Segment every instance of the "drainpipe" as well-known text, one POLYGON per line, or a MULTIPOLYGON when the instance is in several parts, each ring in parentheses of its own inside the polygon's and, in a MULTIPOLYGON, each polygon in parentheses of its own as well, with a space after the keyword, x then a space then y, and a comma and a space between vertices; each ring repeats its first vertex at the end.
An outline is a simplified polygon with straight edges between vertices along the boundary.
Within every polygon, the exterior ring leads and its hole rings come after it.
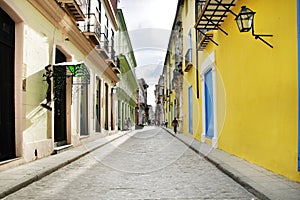
POLYGON ((197 92, 196 90, 197 95, 197 99, 199 99, 199 73, 198 58, 198 51, 197 46, 198 42, 198 38, 197 29, 196 31, 196 88, 197 92))

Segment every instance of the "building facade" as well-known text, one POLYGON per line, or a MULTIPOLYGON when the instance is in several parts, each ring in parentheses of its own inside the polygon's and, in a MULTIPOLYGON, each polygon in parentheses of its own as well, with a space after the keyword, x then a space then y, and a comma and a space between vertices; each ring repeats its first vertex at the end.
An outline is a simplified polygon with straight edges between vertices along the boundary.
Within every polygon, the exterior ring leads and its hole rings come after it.
POLYGON ((148 111, 149 111, 147 103, 147 88, 149 87, 146 82, 143 78, 137 80, 139 85, 137 93, 136 110, 136 125, 146 125, 148 121, 148 111))
POLYGON ((35 0, 4 0, 0 2, 1 25, 1 66, 5 66, 5 71, 2 75, 0 86, 4 91, 3 96, 7 96, 7 99, 1 98, 0 161, 5 163, 0 168, 6 168, 47 156, 54 152, 57 147, 74 146, 81 144, 82 139, 99 132, 107 134, 115 130, 113 99, 114 99, 112 89, 119 80, 114 57, 114 34, 118 29, 114 9, 114 1, 105 0, 101 1, 93 0, 89 1, 81 0, 74 1, 56 0, 43 1, 35 0))
POLYGON ((117 19, 119 27, 119 31, 117 33, 116 53, 120 64, 120 73, 119 77, 121 81, 117 83, 117 105, 118 111, 117 109, 117 114, 118 130, 125 130, 133 128, 136 122, 135 117, 136 99, 138 87, 138 84, 135 72, 136 62, 130 38, 128 32, 123 14, 121 9, 118 9, 117 14, 117 19))
MULTIPOLYGON (((253 163, 293 180, 300 181, 299 164, 300 157, 299 142, 299 111, 298 49, 299 33, 297 32, 299 24, 299 1, 291 1, 283 6, 270 0, 262 1, 248 1, 244 0, 236 1, 216 1, 212 0, 198 1, 178 0, 178 9, 182 11, 177 12, 175 20, 181 15, 183 42, 182 55, 183 85, 182 89, 183 99, 183 128, 182 132, 196 139, 253 163), (246 32, 240 32, 237 25, 236 20, 243 5, 254 11, 255 16, 252 27, 246 32)), ((163 72, 165 77, 175 78, 170 75, 170 70, 175 69, 175 60, 168 51, 166 62, 170 67, 163 72)), ((170 82, 165 80, 166 98, 170 93, 166 92, 170 87, 170 82)), ((166 100, 164 108, 172 111, 166 100)), ((171 114, 165 112, 166 118, 171 114)), ((170 40, 169 45, 174 41, 170 40)))
POLYGON ((162 74, 160 77, 157 85, 155 85, 155 92, 154 90, 155 95, 155 99, 156 103, 155 110, 154 114, 155 122, 156 125, 160 125, 164 124, 165 120, 164 116, 164 77, 162 74))

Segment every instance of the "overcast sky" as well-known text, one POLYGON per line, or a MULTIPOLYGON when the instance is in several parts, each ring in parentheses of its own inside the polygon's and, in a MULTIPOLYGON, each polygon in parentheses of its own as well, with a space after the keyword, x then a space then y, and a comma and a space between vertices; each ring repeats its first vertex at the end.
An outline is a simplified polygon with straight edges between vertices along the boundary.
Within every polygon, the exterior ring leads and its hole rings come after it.
POLYGON ((162 71, 170 34, 172 27, 175 15, 178 0, 120 0, 119 7, 123 12, 125 20, 132 44, 137 63, 137 68, 136 70, 137 78, 144 78, 146 82, 149 86, 148 91, 148 104, 155 105, 154 89, 162 72, 162 71))

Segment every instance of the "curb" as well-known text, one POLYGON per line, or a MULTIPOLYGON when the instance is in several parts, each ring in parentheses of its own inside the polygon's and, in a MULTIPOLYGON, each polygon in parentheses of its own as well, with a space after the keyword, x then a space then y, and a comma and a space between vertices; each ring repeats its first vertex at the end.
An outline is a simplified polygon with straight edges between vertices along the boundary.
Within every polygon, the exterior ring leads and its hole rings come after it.
POLYGON ((187 146, 196 153, 200 155, 215 166, 221 171, 243 187, 248 191, 253 194, 258 198, 262 200, 272 200, 264 194, 253 187, 249 184, 248 184, 246 180, 243 180, 247 178, 240 178, 243 177, 240 173, 237 172, 235 173, 231 171, 236 171, 232 168, 230 168, 227 164, 227 168, 226 166, 222 166, 222 164, 215 159, 211 158, 208 156, 204 154, 190 144, 178 137, 165 127, 161 127, 171 135, 176 138, 187 146))
MULTIPOLYGON (((104 143, 85 151, 76 156, 75 156, 72 158, 68 159, 65 161, 42 171, 40 173, 33 176, 32 177, 24 178, 24 180, 19 180, 21 181, 17 184, 12 186, 13 187, 8 188, 1 192, 0 193, 0 199, 1 199, 35 182, 50 174, 67 165, 73 162, 90 153, 114 141, 132 132, 132 130, 111 139, 105 142, 104 143)), ((79 146, 77 147, 79 147, 83 145, 83 144, 79 146)))

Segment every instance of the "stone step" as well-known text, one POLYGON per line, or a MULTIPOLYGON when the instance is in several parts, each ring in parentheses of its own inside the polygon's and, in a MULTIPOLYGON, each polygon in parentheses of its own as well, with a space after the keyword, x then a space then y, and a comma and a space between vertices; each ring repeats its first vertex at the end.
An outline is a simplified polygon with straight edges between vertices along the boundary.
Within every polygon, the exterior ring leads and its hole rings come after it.
POLYGON ((53 152, 52 155, 60 153, 65 151, 71 148, 73 148, 73 145, 71 144, 67 145, 66 145, 55 147, 53 152))

